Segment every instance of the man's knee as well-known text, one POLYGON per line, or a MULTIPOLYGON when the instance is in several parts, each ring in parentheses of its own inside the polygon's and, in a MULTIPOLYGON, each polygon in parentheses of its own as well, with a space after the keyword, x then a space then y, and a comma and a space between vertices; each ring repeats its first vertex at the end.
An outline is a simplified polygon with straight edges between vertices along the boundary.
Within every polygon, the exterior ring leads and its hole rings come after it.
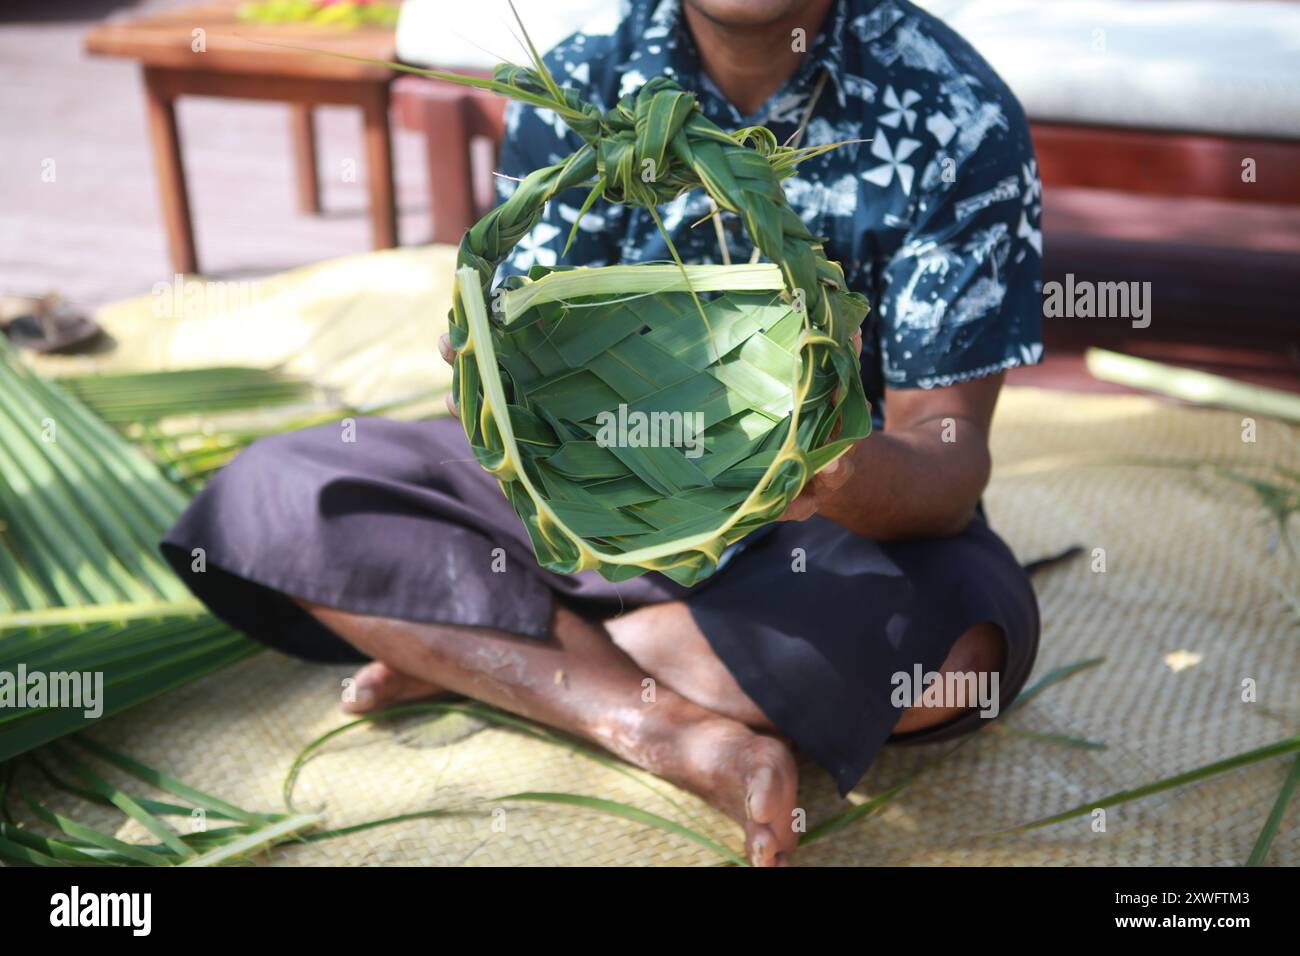
POLYGON ((646 606, 606 620, 604 626, 614 643, 630 657, 647 669, 706 650, 707 641, 697 628, 688 608, 681 602, 671 601, 646 606))
POLYGON ((678 600, 645 607, 606 621, 605 627, 616 645, 650 676, 681 695, 703 707, 742 722, 756 729, 769 730, 773 728, 764 714, 745 693, 697 625, 688 607, 678 600))
POLYGON ((965 632, 954 645, 941 667, 941 671, 955 673, 1001 671, 1005 666, 1007 651, 1006 640, 1001 627, 991 622, 984 622, 965 632))
MULTIPOLYGON (((1006 640, 1001 628, 991 622, 984 622, 965 632, 952 647, 939 669, 945 686, 956 686, 959 682, 948 677, 964 677, 968 683, 972 674, 977 690, 982 679, 987 688, 993 684, 981 675, 1001 674, 1005 668, 1007 652, 1006 640)), ((935 727, 955 719, 974 708, 980 706, 980 701, 969 699, 954 701, 943 700, 938 706, 927 704, 915 705, 907 709, 894 728, 894 734, 902 734, 935 727)))

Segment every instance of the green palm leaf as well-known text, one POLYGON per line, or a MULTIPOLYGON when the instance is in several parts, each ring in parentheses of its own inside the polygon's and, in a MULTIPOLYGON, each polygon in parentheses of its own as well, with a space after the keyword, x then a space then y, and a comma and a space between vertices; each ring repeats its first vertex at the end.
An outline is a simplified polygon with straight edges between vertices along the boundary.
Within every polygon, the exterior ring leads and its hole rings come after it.
MULTIPOLYGON (((80 786, 66 782, 37 757, 26 758, 60 789, 94 805, 113 807, 149 831, 159 842, 155 844, 130 843, 85 824, 69 814, 49 808, 24 795, 24 802, 34 818, 59 835, 47 836, 16 825, 8 804, 15 767, 7 763, 0 782, 0 859, 24 865, 155 866, 206 866, 245 861, 257 851, 304 839, 321 821, 316 814, 262 814, 250 812, 202 791, 95 742, 78 737, 75 744, 97 758, 157 788, 192 802, 193 806, 165 803, 133 795, 108 781, 90 764, 77 759, 57 744, 42 752, 58 759, 67 770, 81 781, 80 786), (231 826, 181 833, 166 824, 162 817, 191 818, 196 809, 215 817, 241 821, 231 826)), ((392 817, 314 836, 328 838, 397 821, 392 817)))
MULTIPOLYGON (((166 857, 136 845, 124 842, 83 824, 63 814, 47 809, 28 797, 24 801, 36 817, 52 827, 59 829, 73 839, 102 849, 127 862, 151 866, 170 866, 166 857)), ((93 857, 68 844, 63 845, 79 856, 93 857)), ((47 846, 53 848, 56 841, 47 841, 47 846)), ((59 855, 52 849, 51 855, 59 855)))
POLYGON ((1246 863, 1247 866, 1262 866, 1280 826, 1290 801, 1300 781, 1300 756, 1292 761, 1291 767, 1263 828, 1246 863))
MULTIPOLYGON (((0 572, 0 669, 13 676, 21 666, 31 670, 103 674, 105 714, 117 713, 253 653, 257 646, 204 613, 160 556, 156 544, 186 504, 186 497, 126 440, 63 389, 32 374, 0 336, 0 572)), ((87 725, 84 710, 53 706, 6 707, 0 710, 0 762, 87 725)))
POLYGON ((86 375, 60 376, 58 386, 84 404, 101 419, 113 425, 156 421, 168 417, 200 413, 210 415, 218 412, 307 402, 314 390, 310 383, 273 370, 256 368, 214 366, 199 368, 140 373, 98 373, 86 375))
POLYGON ((189 801, 207 812, 253 825, 262 825, 269 819, 264 815, 251 813, 190 786, 171 776, 149 767, 81 735, 73 739, 73 743, 102 760, 125 771, 165 792, 189 801))
MULTIPOLYGON (((20 661, 31 669, 51 664, 50 670, 80 673, 89 671, 103 673, 103 716, 112 716, 256 653, 257 645, 206 614, 140 622, 133 626, 105 625, 90 628, 72 625, 44 629, 20 628, 0 631, 0 670, 15 670, 20 661), (28 642, 37 645, 39 652, 21 650, 28 642)), ((0 762, 65 735, 81 729, 91 722, 82 709, 46 706, 0 709, 0 762)))
POLYGON ((1295 753, 1300 752, 1300 734, 1253 750, 1217 761, 1135 788, 1109 794, 1062 812, 1000 832, 1016 833, 1052 825, 1089 814, 1098 809, 1104 809, 1137 800, 1260 762, 1295 753))
POLYGON ((259 850, 268 848, 283 842, 296 835, 319 825, 321 817, 315 814, 298 814, 267 823, 259 829, 238 836, 199 855, 189 857, 178 865, 188 867, 207 867, 247 858, 259 850))
POLYGON ((194 851, 162 819, 148 810, 129 794, 113 785, 88 766, 72 757, 66 750, 54 744, 53 751, 74 775, 88 788, 106 798, 115 806, 150 832, 173 853, 183 858, 195 856, 194 851))
POLYGON ((746 866, 746 861, 734 852, 706 836, 664 817, 618 801, 567 793, 543 792, 522 792, 499 797, 499 801, 522 801, 574 806, 617 817, 683 837, 709 849, 726 861, 735 865, 746 866))

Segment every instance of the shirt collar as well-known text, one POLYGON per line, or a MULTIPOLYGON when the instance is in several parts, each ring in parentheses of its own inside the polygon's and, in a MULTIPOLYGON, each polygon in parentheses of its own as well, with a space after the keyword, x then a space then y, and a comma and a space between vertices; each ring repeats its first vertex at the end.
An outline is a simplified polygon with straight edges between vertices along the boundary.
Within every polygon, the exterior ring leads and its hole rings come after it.
POLYGON ((848 18, 848 0, 835 0, 812 47, 800 66, 800 72, 806 66, 810 68, 809 76, 815 76, 819 68, 827 73, 829 85, 833 83, 838 104, 845 107, 845 94, 842 83, 842 76, 844 69, 844 34, 848 18))

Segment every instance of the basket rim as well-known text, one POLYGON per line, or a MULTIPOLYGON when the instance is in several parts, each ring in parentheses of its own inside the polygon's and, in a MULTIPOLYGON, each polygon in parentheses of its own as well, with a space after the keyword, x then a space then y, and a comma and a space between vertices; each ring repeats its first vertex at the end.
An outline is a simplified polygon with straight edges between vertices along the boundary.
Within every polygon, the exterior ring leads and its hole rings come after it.
POLYGON ((720 265, 680 265, 668 264, 620 264, 597 267, 579 267, 551 272, 537 279, 527 279, 520 287, 503 292, 499 302, 502 323, 507 329, 534 306, 596 294, 640 295, 667 292, 738 292, 785 291, 784 279, 779 267, 771 263, 720 265), (615 277, 619 284, 614 290, 596 292, 584 287, 605 277, 615 277))

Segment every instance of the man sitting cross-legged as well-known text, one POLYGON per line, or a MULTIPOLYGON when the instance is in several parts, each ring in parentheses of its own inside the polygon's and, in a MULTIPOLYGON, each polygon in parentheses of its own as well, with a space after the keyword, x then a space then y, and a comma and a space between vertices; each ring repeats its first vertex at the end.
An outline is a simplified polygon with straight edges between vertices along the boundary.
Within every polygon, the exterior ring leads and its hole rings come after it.
MULTIPOLYGON (((703 113, 726 129, 760 124, 806 145, 849 142, 802 164, 785 186, 790 203, 873 307, 857 341, 877 431, 813 479, 782 519, 728 548, 716 575, 688 589, 652 573, 615 585, 590 572, 562 577, 538 568, 524 529, 492 478, 477 466, 456 420, 414 423, 362 418, 350 443, 330 425, 257 442, 214 478, 165 539, 163 550, 190 586, 218 615, 267 644, 315 661, 362 661, 350 710, 367 711, 446 692, 460 693, 583 737, 698 794, 743 824, 751 863, 788 864, 797 845, 797 750, 832 774, 842 793, 855 785, 885 742, 927 741, 967 732, 1015 696, 1030 672, 1038 643, 1038 605, 1023 571, 978 506, 990 472, 988 433, 1005 369, 1039 360, 1039 191, 1027 124, 1015 99, 980 57, 948 28, 904 0, 640 0, 617 26, 574 35, 546 57, 557 78, 604 108, 659 74, 696 93, 703 113), (992 698, 951 699, 905 683, 915 674, 975 674, 992 698), (196 547, 206 554, 206 571, 190 564, 196 547)), ((668 260, 669 250, 647 211, 598 202, 582 219, 573 248, 561 255, 582 198, 560 196, 506 264, 516 274, 535 264, 600 265, 668 260)), ((697 229, 710 210, 699 190, 663 207, 661 220, 685 262, 747 261, 753 249, 735 217, 697 229)), ((578 141, 546 113, 510 107, 500 187, 572 153, 578 141)))

